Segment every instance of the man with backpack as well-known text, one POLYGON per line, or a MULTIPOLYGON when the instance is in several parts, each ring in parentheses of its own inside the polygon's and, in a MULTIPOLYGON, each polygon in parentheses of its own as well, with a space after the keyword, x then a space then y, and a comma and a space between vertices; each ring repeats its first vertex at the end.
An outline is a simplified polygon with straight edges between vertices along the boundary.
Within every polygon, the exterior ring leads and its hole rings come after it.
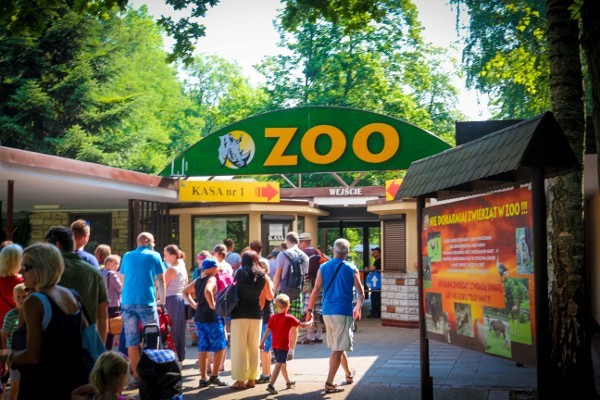
MULTIPOLYGON (((291 305, 289 313, 300 319, 303 313, 302 290, 304 283, 304 277, 308 273, 309 257, 298 247, 299 239, 297 232, 289 232, 285 238, 286 249, 277 256, 275 264, 274 289, 275 294, 284 293, 290 297, 291 305)), ((291 345, 288 354, 288 360, 293 359, 298 333, 297 327, 292 332, 290 343, 291 345)))
MULTIPOLYGON (((309 266, 307 275, 305 277, 305 284, 303 292, 303 311, 306 312, 308 307, 308 301, 315 283, 316 278, 320 265, 328 260, 321 252, 320 250, 312 246, 312 235, 307 232, 299 233, 299 243, 298 247, 309 257, 309 266)), ((323 330, 323 326, 319 319, 315 318, 313 325, 308 327, 306 337, 299 342, 301 344, 323 343, 321 337, 323 330)), ((320 309, 321 305, 321 300, 320 297, 314 307, 320 309)))

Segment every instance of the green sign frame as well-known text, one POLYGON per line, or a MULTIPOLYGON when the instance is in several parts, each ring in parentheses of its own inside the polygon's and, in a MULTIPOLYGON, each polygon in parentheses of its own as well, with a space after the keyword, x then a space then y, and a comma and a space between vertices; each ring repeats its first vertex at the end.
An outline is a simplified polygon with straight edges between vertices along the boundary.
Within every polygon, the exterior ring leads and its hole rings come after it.
POLYGON ((193 145, 175 159, 159 175, 164 176, 188 177, 193 176, 250 175, 329 172, 398 170, 407 169, 413 161, 450 149, 449 144, 433 134, 399 119, 363 110, 339 107, 320 107, 316 106, 280 110, 257 115, 237 122, 215 132, 193 145))

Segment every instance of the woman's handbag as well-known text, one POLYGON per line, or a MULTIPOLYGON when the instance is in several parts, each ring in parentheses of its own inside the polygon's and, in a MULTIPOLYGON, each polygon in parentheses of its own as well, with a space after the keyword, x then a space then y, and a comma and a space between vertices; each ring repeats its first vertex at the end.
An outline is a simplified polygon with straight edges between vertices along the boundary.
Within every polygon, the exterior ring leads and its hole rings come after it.
POLYGON ((104 343, 101 339, 95 323, 91 323, 91 319, 84 306, 79 295, 76 291, 72 290, 72 292, 77 300, 82 313, 81 324, 81 336, 84 361, 84 367, 89 375, 98 357, 103 353, 107 351, 104 343))
POLYGON ((123 329, 123 320, 121 315, 119 315, 108 319, 108 329, 109 333, 115 336, 116 336, 120 335, 123 329))

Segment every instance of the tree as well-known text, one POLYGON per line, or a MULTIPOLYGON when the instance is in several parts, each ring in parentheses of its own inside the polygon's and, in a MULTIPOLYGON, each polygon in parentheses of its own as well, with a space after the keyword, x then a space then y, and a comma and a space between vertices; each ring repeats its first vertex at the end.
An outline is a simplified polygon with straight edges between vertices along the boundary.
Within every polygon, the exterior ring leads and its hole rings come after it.
POLYGON ((170 158, 199 140, 202 120, 192 113, 194 106, 185 95, 173 68, 166 63, 160 33, 145 9, 128 11, 122 16, 115 14, 102 20, 84 17, 65 7, 54 21, 46 21, 48 29, 36 38, 17 37, 0 25, 0 77, 0 139, 3 145, 63 156, 146 172, 155 172, 162 169, 170 158))
POLYGON ((198 107, 198 113, 204 119, 205 124, 201 132, 202 138, 225 126, 255 114, 267 111, 269 106, 269 98, 262 88, 253 88, 247 78, 243 76, 241 68, 238 64, 230 62, 220 57, 213 55, 200 54, 189 64, 184 67, 182 75, 185 76, 185 83, 186 93, 198 107))
MULTIPOLYGON (((34 40, 44 35, 44 33, 57 17, 63 15, 65 9, 85 19, 109 19, 111 15, 118 11, 125 12, 130 2, 129 0, 82 0, 68 1, 64 0, 50 1, 4 0, 0 3, 0 26, 4 26, 12 35, 28 37, 34 40)), ((205 16, 208 7, 214 7, 219 0, 164 0, 165 4, 172 6, 175 11, 185 10, 187 15, 176 21, 171 17, 162 16, 157 22, 165 31, 175 39, 175 44, 171 53, 166 56, 170 62, 180 59, 186 63, 191 62, 194 49, 193 40, 205 35, 205 27, 194 20, 205 16)))
MULTIPOLYGON (((552 380, 558 393, 565 396, 577 389, 586 398, 594 398, 595 392, 591 354, 591 344, 586 279, 582 186, 583 180, 582 169, 548 181, 549 217, 551 221, 549 234, 552 245, 551 256, 551 297, 550 302, 551 362, 551 373, 557 378, 552 380)), ((565 133, 574 152, 583 166, 585 126, 583 95, 583 77, 580 56, 578 21, 571 16, 572 0, 547 0, 548 16, 548 54, 550 62, 550 80, 552 108, 558 122, 565 133)))

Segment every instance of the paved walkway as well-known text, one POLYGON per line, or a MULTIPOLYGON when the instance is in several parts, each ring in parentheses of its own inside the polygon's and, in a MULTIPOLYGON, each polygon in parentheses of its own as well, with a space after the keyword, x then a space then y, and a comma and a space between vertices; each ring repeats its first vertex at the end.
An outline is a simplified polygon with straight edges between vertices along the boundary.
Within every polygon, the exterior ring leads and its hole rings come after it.
MULTIPOLYGON (((355 335, 355 350, 349 354, 351 368, 356 368, 356 378, 354 384, 342 386, 347 390, 341 393, 326 395, 323 390, 325 378, 328 370, 329 350, 325 344, 297 345, 295 359, 287 364, 291 379, 297 382, 296 389, 285 390, 285 383, 281 375, 275 387, 281 390, 279 395, 273 396, 266 392, 266 385, 258 385, 254 388, 241 391, 227 387, 198 389, 199 374, 196 363, 197 352, 194 347, 188 346, 184 370, 184 399, 262 399, 266 398, 311 399, 363 399, 375 397, 379 400, 400 398, 404 400, 420 399, 420 363, 418 330, 380 326, 380 320, 365 319, 358 322, 358 329, 355 335)), ((511 392, 532 392, 536 385, 536 369, 531 367, 519 367, 513 362, 436 341, 430 341, 430 367, 434 388, 434 398, 444 400, 508 400, 511 392)), ((600 388, 600 360, 595 350, 593 356, 597 379, 597 387, 600 388)), ((226 371, 220 374, 223 380, 230 382, 230 364, 228 359, 225 365, 226 371)), ((344 381, 344 373, 341 366, 335 381, 340 384, 344 381)))

